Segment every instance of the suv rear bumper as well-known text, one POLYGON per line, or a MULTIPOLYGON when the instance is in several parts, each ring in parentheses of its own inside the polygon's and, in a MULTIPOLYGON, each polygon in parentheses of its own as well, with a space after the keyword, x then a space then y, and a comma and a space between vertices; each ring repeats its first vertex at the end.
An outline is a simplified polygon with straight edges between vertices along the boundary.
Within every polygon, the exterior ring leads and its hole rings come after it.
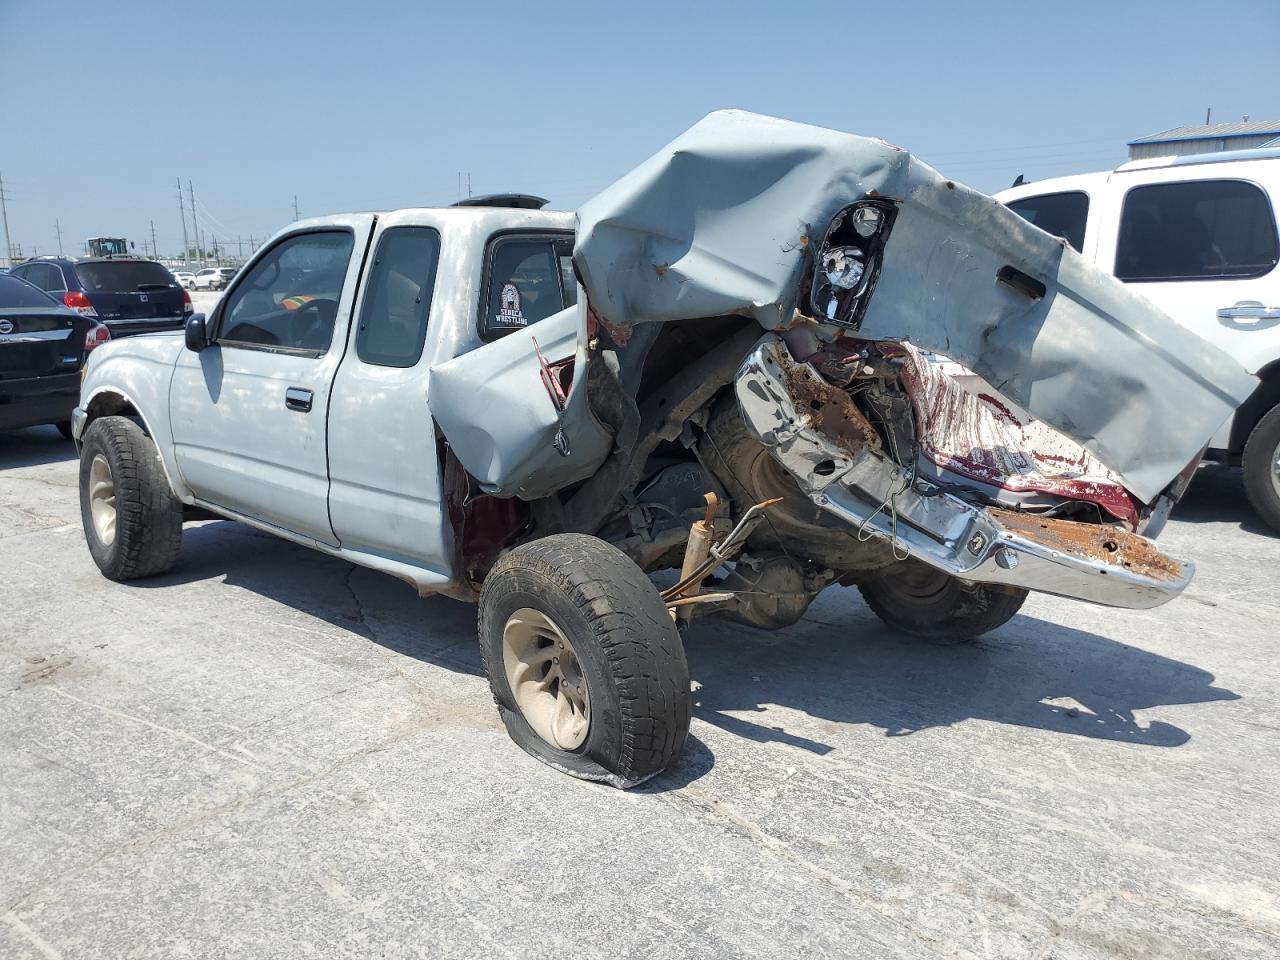
POLYGON ((762 339, 740 367, 736 383, 738 402, 748 428, 795 479, 817 506, 849 522, 851 535, 881 538, 894 543, 896 549, 962 580, 1013 586, 1118 607, 1143 609, 1158 606, 1180 594, 1190 581, 1195 568, 1160 553, 1151 540, 1115 527, 1072 522, 976 505, 937 490, 925 492, 910 484, 905 472, 877 454, 838 446, 813 427, 812 418, 801 412, 784 384, 783 367, 807 369, 790 358, 779 338, 769 335, 762 339))
POLYGON ((80 382, 79 370, 69 373, 17 380, 0 380, 0 430, 11 430, 69 420, 78 401, 80 382))
POLYGON ((184 329, 187 313, 169 316, 149 318, 112 319, 104 321, 113 338, 126 337, 145 333, 162 332, 168 332, 184 329))

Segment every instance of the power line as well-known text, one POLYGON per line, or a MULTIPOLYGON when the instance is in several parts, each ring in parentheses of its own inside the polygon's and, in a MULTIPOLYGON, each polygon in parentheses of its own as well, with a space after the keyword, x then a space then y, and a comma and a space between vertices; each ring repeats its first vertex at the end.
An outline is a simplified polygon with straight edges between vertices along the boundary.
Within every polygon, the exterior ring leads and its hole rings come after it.
POLYGON ((7 198, 4 188, 3 176, 0 174, 0 214, 3 218, 3 225, 5 237, 5 244, 6 260, 8 264, 12 264, 13 258, 13 247, 11 242, 7 217, 7 209, 6 202, 7 198))
POLYGON ((178 198, 178 206, 182 223, 183 239, 183 257, 185 266, 190 264, 190 246, 187 232, 185 212, 181 187, 180 176, 177 178, 178 198))
POLYGON ((192 220, 192 228, 195 235, 195 239, 198 253, 201 259, 204 260, 205 254, 204 245, 200 237, 198 222, 196 215, 195 202, 195 197, 192 183, 190 179, 188 181, 188 194, 190 201, 192 220))

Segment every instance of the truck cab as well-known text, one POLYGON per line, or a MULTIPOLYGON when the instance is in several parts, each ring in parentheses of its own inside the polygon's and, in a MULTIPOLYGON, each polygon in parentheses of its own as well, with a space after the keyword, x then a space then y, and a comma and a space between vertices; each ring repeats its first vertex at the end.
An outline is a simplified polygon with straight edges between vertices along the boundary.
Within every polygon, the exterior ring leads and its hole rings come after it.
POLYGON ((1118 278, 1184 326, 1231 355, 1261 381, 1253 394, 1211 439, 1207 457, 1243 466, 1251 505, 1272 528, 1280 532, 1280 278, 1276 212, 1280 197, 1280 147, 1256 149, 1131 161, 1111 171, 1057 178, 1021 185, 994 195, 1030 222, 1062 238, 1087 259, 1118 278))
MULTIPOLYGON (((196 335, 157 339, 144 346, 161 367, 108 358, 87 377, 79 415, 81 423, 127 400, 116 373, 134 381, 146 373, 156 380, 131 384, 126 397, 157 442, 171 486, 183 500, 325 550, 337 551, 414 583, 423 592, 447 587, 454 579, 452 537, 432 416, 447 404, 432 397, 432 368, 474 351, 501 350, 506 337, 533 338, 536 325, 572 304, 576 292, 571 265, 573 215, 552 211, 471 206, 329 216, 297 222, 270 239, 243 268, 211 314, 195 318, 196 335)), ((480 402, 485 387, 460 388, 459 408, 480 402)), ((533 347, 508 344, 514 362, 537 362, 533 347)), ((543 351, 559 350, 566 337, 547 332, 540 337, 543 351)), ((578 329, 567 314, 569 350, 571 357, 578 329)), ((522 424, 521 410, 505 410, 506 423, 522 424)), ((545 397, 547 420, 559 413, 545 397)))

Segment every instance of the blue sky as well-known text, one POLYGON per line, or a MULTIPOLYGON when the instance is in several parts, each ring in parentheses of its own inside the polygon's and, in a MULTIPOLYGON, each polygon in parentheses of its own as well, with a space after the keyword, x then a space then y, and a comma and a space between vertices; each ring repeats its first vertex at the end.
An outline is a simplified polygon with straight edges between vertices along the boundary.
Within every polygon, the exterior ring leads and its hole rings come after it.
POLYGON ((4 91, 0 165, 9 198, 10 232, 26 251, 55 252, 54 221, 60 220, 68 253, 90 234, 124 234, 141 246, 153 219, 161 253, 181 248, 175 178, 194 181, 200 217, 222 240, 269 234, 291 220, 294 194, 303 214, 448 203, 458 197, 458 172, 469 172, 474 193, 510 190, 537 193, 570 210, 712 109, 739 107, 890 139, 962 182, 993 192, 1021 173, 1032 179, 1110 167, 1124 159, 1126 140, 1202 119, 1211 105, 1215 120, 1280 118, 1280 87, 1273 70, 1280 34, 1280 0, 1121 2, 755 2, 433 3, 227 1, 205 4, 0 0, 0 82, 4 91))

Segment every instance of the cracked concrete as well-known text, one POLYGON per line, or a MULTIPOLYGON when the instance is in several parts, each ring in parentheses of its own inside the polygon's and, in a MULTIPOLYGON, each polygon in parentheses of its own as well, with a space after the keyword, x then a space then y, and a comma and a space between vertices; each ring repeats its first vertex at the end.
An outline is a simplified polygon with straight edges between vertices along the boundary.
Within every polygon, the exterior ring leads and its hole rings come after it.
POLYGON ((1188 596, 1155 611, 1113 611, 1034 596, 1014 621, 971 648, 928 648, 888 633, 850 590, 828 591, 798 625, 774 634, 723 624, 699 627, 687 644, 697 701, 690 745, 676 768, 630 794, 571 780, 527 758, 501 730, 474 646, 474 608, 445 598, 419 600, 405 584, 227 522, 188 525, 178 568, 158 580, 122 586, 100 578, 81 540, 72 450, 50 429, 0 436, 0 956, 5 957, 641 957, 1265 958, 1280 954, 1279 662, 1275 654, 1280 540, 1258 530, 1231 471, 1204 470, 1162 539, 1200 566, 1188 596))

